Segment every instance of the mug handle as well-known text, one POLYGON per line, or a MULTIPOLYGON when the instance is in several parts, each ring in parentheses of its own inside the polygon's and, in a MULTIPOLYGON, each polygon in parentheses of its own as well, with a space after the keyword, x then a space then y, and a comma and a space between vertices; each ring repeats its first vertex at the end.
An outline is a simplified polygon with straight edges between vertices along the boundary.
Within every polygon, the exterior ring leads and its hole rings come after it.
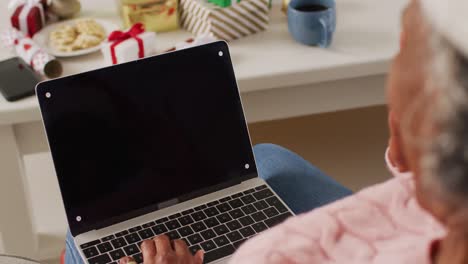
POLYGON ((323 18, 319 18, 319 23, 321 27, 321 34, 320 41, 318 44, 320 47, 325 48, 330 47, 328 46, 332 43, 329 43, 329 37, 330 33, 326 22, 323 18))

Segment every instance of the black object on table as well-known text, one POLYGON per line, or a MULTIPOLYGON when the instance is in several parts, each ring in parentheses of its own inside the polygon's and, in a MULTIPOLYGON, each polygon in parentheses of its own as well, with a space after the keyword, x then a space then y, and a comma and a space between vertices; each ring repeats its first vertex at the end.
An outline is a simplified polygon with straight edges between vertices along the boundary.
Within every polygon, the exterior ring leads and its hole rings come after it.
POLYGON ((29 96, 34 95, 35 89, 36 84, 40 82, 41 78, 28 64, 18 57, 14 57, 0 62, 0 93, 4 96, 7 101, 15 101, 23 98, 29 96))

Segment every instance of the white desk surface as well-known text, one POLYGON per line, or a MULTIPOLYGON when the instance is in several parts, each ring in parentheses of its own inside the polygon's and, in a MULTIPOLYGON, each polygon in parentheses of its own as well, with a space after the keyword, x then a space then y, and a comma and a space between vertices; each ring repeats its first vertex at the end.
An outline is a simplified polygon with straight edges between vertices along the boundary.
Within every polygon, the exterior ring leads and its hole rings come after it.
MULTIPOLYGON (((346 79, 380 74, 384 74, 388 69, 390 60, 397 50, 400 24, 400 13, 407 1, 403 0, 337 0, 337 30, 332 46, 328 49, 321 49, 313 47, 304 46, 295 42, 289 35, 287 28, 287 18, 280 10, 280 4, 274 5, 271 15, 271 21, 270 28, 265 32, 243 39, 235 41, 230 44, 235 70, 241 92, 246 93, 271 89, 287 89, 294 86, 311 84, 328 81, 346 79)), ((40 120, 37 101, 32 97, 13 103, 6 102, 4 98, 0 96, 0 124, 15 124, 40 120)), ((119 20, 115 2, 111 0, 82 0, 83 9, 81 17, 93 16, 108 19, 118 24, 119 20)), ((82 57, 62 59, 65 75, 76 73, 105 66, 103 62, 100 52, 82 57)), ((187 39, 191 35, 183 31, 158 34, 158 49, 161 51, 173 46, 174 43, 187 39)), ((9 17, 6 8, 8 0, 0 0, 0 30, 4 30, 9 24, 9 17)), ((0 48, 0 60, 8 58, 15 55, 0 48)))

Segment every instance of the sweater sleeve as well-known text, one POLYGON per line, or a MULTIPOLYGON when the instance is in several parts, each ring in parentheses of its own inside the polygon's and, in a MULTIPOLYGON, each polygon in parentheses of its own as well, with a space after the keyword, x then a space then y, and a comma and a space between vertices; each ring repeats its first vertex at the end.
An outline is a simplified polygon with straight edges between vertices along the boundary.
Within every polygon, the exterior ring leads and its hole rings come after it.
POLYGON ((264 264, 281 264, 304 263, 327 263, 327 257, 324 253, 320 244, 321 232, 321 226, 324 226, 326 222, 331 223, 335 223, 334 219, 326 214, 316 213, 312 212, 294 217, 288 219, 288 220, 272 229, 266 231, 260 235, 248 240, 245 244, 241 246, 230 260, 229 264, 243 264, 247 263, 264 264))

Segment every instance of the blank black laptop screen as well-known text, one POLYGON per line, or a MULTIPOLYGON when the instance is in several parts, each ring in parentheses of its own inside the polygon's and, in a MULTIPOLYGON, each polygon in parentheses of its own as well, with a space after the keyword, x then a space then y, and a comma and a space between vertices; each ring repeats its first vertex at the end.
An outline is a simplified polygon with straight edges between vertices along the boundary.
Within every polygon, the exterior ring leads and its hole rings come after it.
POLYGON ((167 54, 51 81, 40 84, 37 89, 39 100, 70 227, 74 235, 155 210, 157 204, 173 199, 185 200, 204 194, 221 186, 231 185, 256 176, 256 168, 246 125, 227 46, 223 41, 209 45, 167 54))

